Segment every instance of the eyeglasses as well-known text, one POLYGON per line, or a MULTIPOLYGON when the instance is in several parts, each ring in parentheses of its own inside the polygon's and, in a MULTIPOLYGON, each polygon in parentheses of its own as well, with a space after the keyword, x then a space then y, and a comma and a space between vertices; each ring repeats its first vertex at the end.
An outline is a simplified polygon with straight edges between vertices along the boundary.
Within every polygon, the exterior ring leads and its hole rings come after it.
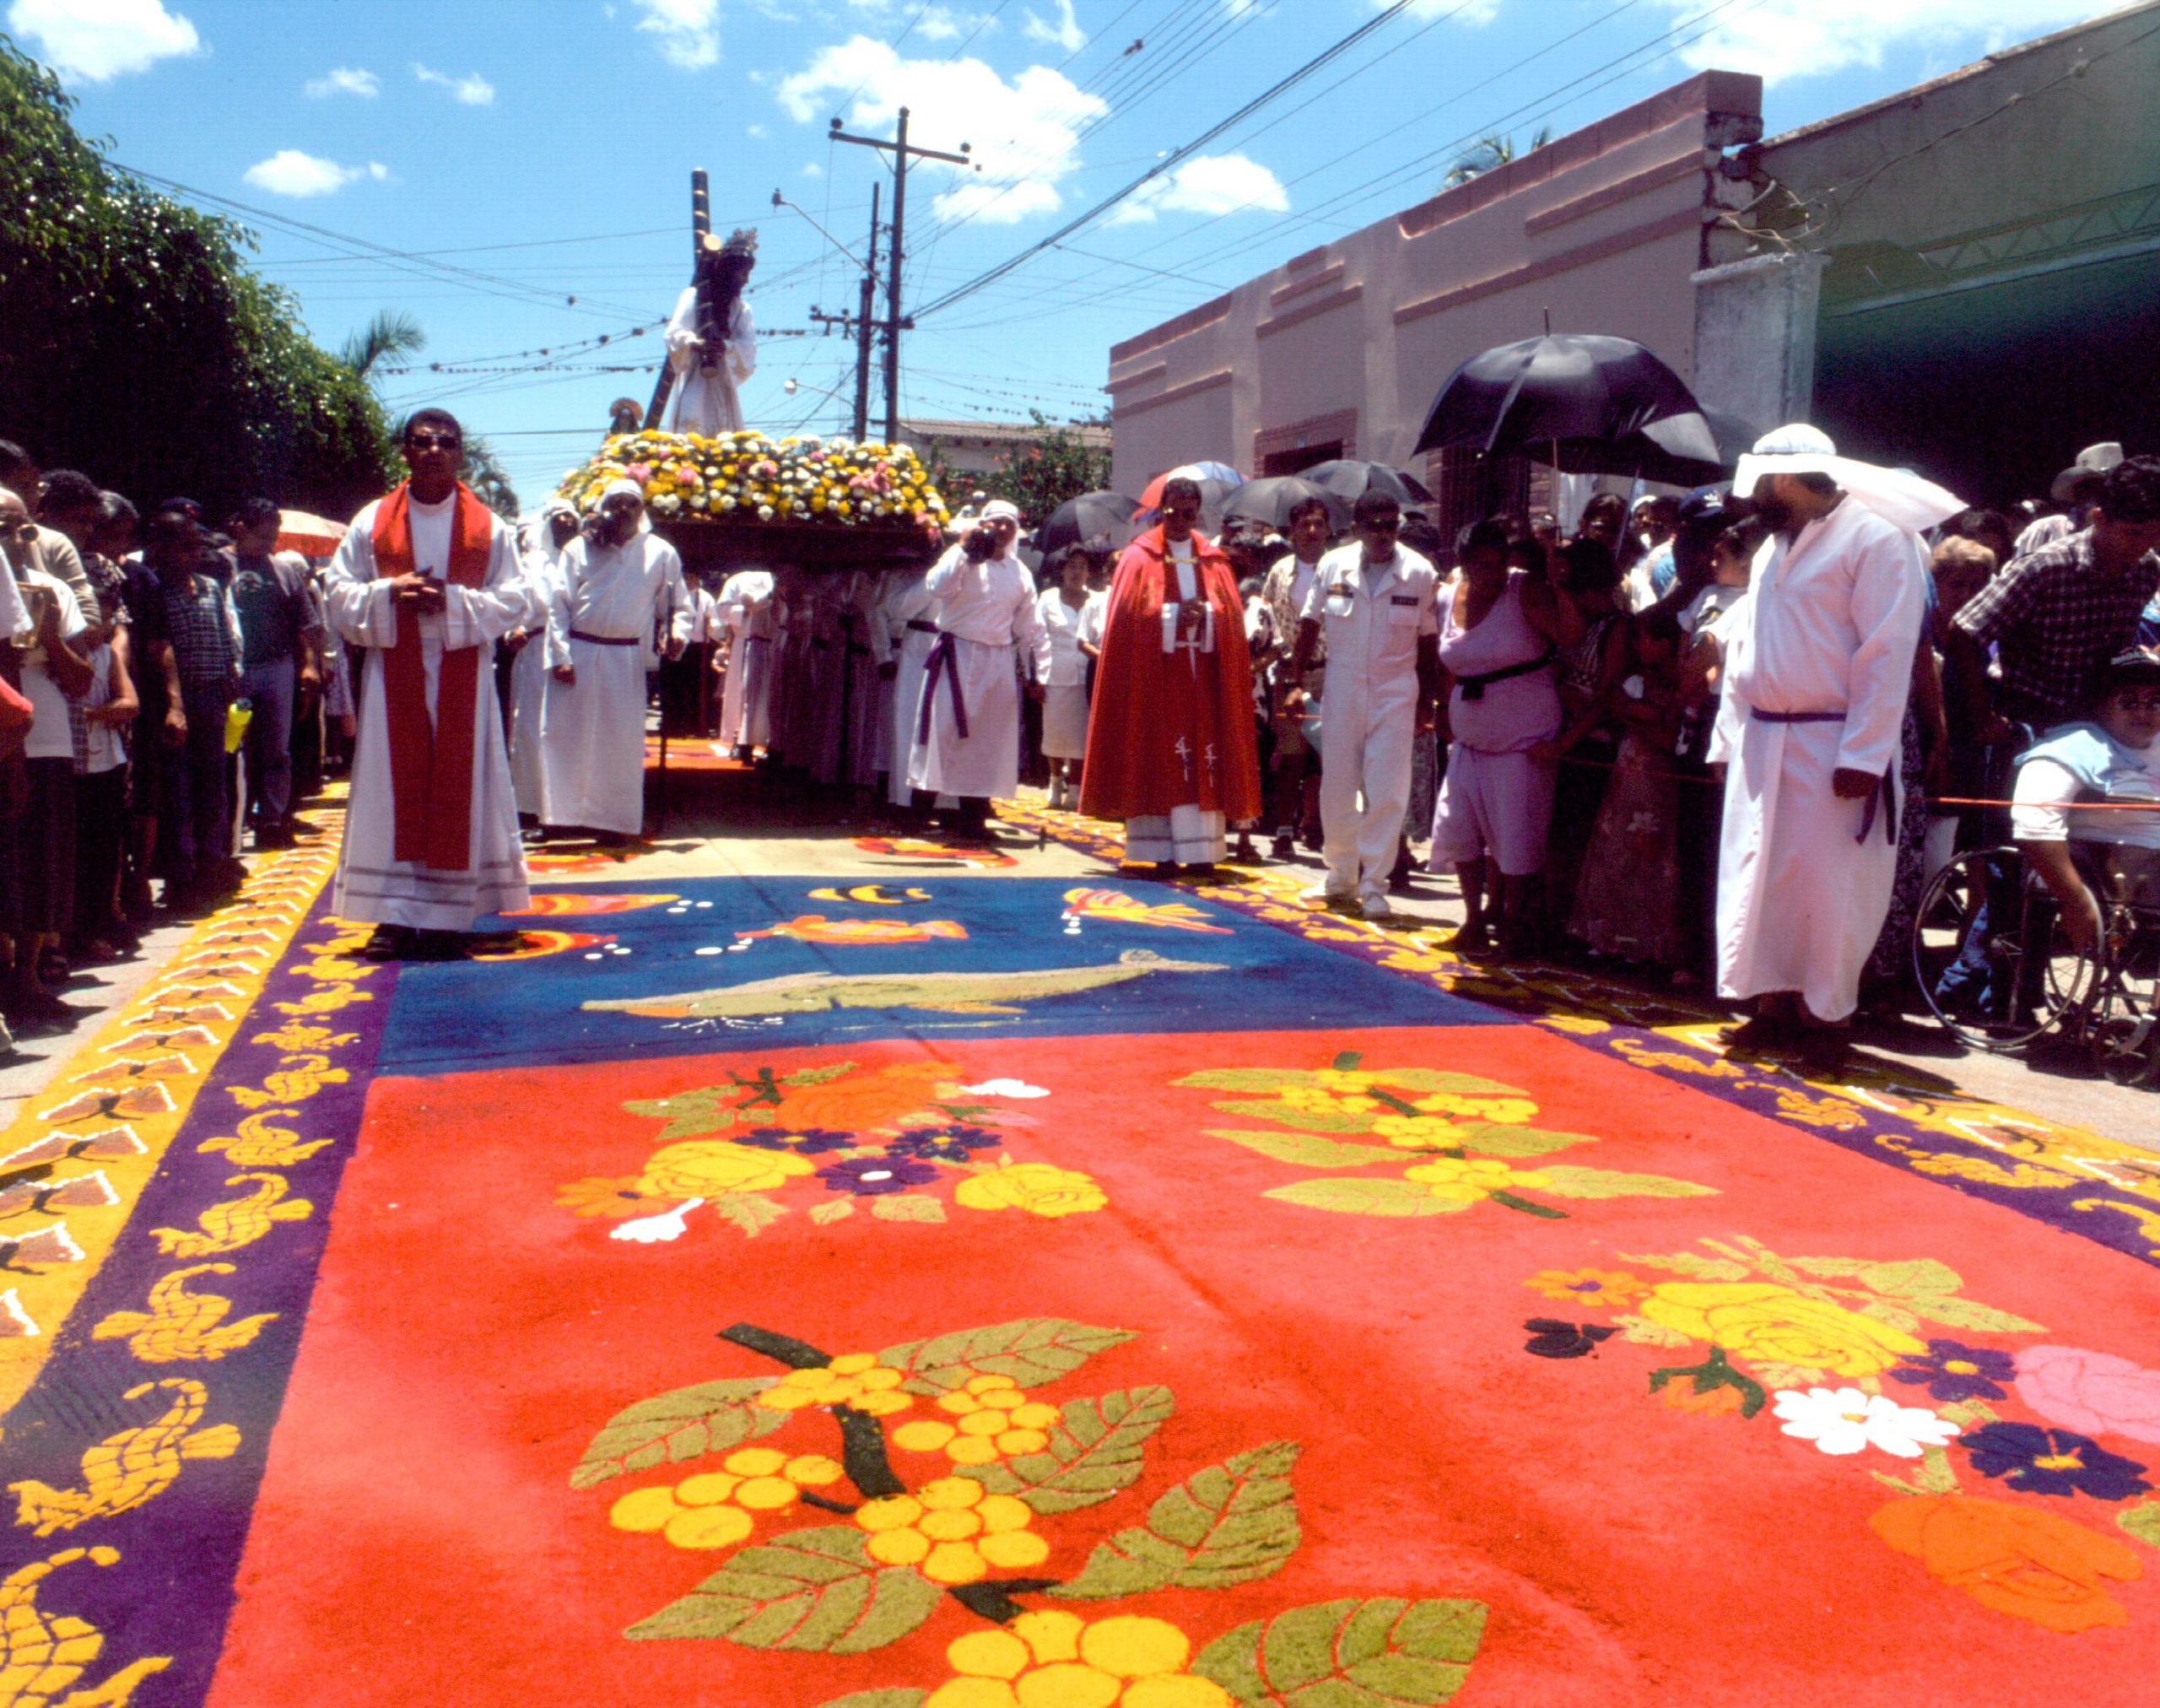
POLYGON ((35 537, 38 532, 38 526, 35 522, 26 519, 19 522, 6 525, 6 532, 13 537, 27 538, 35 537))
POLYGON ((408 448, 424 451, 433 449, 455 451, 462 449, 462 439, 447 433, 418 431, 407 435, 406 444, 408 448))
POLYGON ((2120 693, 2110 696, 2108 703, 2112 708, 2124 712, 2141 713, 2160 712, 2160 693, 2140 695, 2125 693, 2120 693))
POLYGON ((1374 532, 1393 532, 1399 530, 1401 524, 1400 518, 1368 519, 1358 526, 1374 532))

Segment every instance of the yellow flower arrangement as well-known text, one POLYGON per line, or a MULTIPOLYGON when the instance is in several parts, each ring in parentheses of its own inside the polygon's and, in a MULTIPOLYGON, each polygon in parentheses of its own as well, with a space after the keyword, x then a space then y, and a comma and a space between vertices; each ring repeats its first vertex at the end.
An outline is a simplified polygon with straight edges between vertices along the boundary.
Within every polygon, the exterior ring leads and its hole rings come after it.
POLYGON ((803 1489, 825 1487, 839 1481, 845 1473, 840 1463, 821 1455, 788 1456, 776 1449, 744 1448, 726 1457, 721 1471, 699 1473, 672 1486, 658 1485, 632 1490, 616 1500, 609 1520, 617 1528, 635 1532, 661 1532, 670 1543, 682 1549, 705 1549, 732 1546, 752 1534, 756 1512, 784 1511, 796 1504, 803 1489))
POLYGON ((961 1388, 939 1397, 936 1406, 957 1421, 919 1419, 894 1430, 894 1443, 905 1451, 921 1452, 942 1451, 956 1465, 978 1465, 991 1462, 1003 1456, 1040 1451, 1048 1443, 1047 1430, 1060 1419, 1059 1408, 1045 1403, 1029 1401, 1011 1376, 987 1374, 973 1376, 961 1388))
POLYGON ((640 486, 656 519, 781 522, 872 527, 942 528, 947 507, 911 447, 802 436, 775 441, 748 429, 713 437, 648 431, 610 436, 595 457, 565 473, 558 492, 583 513, 594 508, 609 482, 629 478, 640 486))
POLYGON ((1503 1162, 1482 1159, 1438 1158, 1406 1170, 1406 1178, 1421 1184, 1433 1197, 1476 1203, 1504 1191, 1531 1190, 1550 1184, 1547 1176, 1536 1171, 1512 1170, 1503 1162))
POLYGON ((1750 1282, 1723 1283, 1671 1282, 1659 1284, 1638 1309, 1650 1322, 1717 1346, 1729 1354, 1858 1377, 1876 1375, 1903 1359, 1924 1354, 1927 1348, 1917 1338, 1887 1323, 1776 1284, 1750 1282))
POLYGON ((788 1411, 841 1404, 875 1416, 886 1416, 910 1408, 913 1399, 898 1391, 905 1378, 901 1370, 879 1365, 873 1354, 850 1354, 835 1359, 829 1365, 791 1370, 778 1385, 755 1396, 754 1403, 768 1409, 788 1411))
POLYGON ((868 1534, 867 1553, 883 1565, 914 1567, 932 1581, 953 1586, 978 1581, 992 1570, 1022 1570, 1041 1564, 1049 1555, 1049 1544, 1027 1527, 1034 1514, 1016 1496, 987 1494, 980 1483, 955 1476, 926 1484, 914 1494, 886 1496, 864 1503, 854 1514, 856 1524, 868 1534))
POLYGON ((1015 1208, 1041 1217, 1052 1218, 1101 1210, 1107 1205, 1107 1196, 1089 1175, 1047 1164, 1025 1163, 973 1176, 961 1181, 955 1191, 955 1202, 970 1209, 990 1210, 1015 1208))
POLYGON ((972 1632, 948 1644, 946 1657, 957 1676, 931 1694, 923 1708, 1233 1708, 1235 1698, 1213 1681, 1186 1671, 1192 1645, 1182 1630, 1162 1619, 1124 1614, 1090 1623, 1061 1609, 1025 1613, 1002 1630, 972 1632))
POLYGON ((814 1164, 791 1153, 758 1149, 720 1140, 695 1140, 667 1146, 651 1156, 636 1182, 636 1191, 651 1198, 671 1201, 766 1191, 781 1186, 789 1178, 814 1173, 814 1164))

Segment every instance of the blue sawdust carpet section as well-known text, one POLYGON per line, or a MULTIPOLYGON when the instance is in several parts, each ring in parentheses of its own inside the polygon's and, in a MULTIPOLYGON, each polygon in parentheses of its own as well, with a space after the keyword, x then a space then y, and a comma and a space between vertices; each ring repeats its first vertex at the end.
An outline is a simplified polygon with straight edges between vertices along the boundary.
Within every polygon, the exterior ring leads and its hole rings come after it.
POLYGON ((1144 882, 1118 886, 1142 905, 1185 902, 1221 933, 1067 915, 1068 879, 914 878, 926 898, 890 907, 813 897, 831 878, 762 877, 578 885, 576 895, 668 893, 673 900, 631 911, 483 922, 607 936, 613 940, 526 959, 408 966, 400 972, 378 1072, 409 1074, 487 1066, 540 1065, 770 1045, 791 1047, 888 1036, 1049 1035, 1299 1029, 1319 1025, 1494 1025, 1510 1017, 1365 965, 1183 891, 1144 882), (947 922, 966 932, 899 943, 834 944, 783 936, 741 937, 810 916, 896 927, 947 922))

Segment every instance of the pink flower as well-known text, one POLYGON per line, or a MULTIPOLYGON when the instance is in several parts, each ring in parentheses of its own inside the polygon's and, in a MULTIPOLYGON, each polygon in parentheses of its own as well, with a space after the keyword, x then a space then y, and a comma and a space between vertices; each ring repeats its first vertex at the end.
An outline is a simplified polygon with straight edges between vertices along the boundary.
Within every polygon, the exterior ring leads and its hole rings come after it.
POLYGON ((2018 1350, 2016 1387, 2021 1399, 2050 1422, 2088 1435, 2112 1433, 2148 1443, 2160 1443, 2160 1370, 2141 1366, 2125 1358, 2103 1352, 2065 1346, 2043 1346, 2018 1350))
POLYGON ((650 479, 652 473, 651 465, 641 462, 631 465, 625 470, 627 477, 642 484, 650 479))

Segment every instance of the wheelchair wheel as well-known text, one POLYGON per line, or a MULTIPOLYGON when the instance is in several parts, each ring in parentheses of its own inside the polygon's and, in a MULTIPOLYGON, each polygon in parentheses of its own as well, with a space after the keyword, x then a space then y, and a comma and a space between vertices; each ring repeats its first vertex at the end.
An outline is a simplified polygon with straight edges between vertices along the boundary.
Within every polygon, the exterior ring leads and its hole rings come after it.
POLYGON ((2160 1086, 2160 929, 2141 921, 2127 909, 2116 909, 2110 932, 2110 965, 2093 994, 2086 1025, 2086 1039, 2096 1068, 2112 1082, 2128 1086, 2160 1086))
POLYGON ((1945 865, 1923 894, 1912 938, 1912 965, 1917 981, 1936 1017, 1952 1034, 1974 1047, 1999 1051, 2016 1051, 2056 1028, 2077 1026, 2098 981, 2096 959, 2076 950, 2061 931, 2051 899, 2027 879, 2022 857, 2014 847, 1969 851, 1945 865))

